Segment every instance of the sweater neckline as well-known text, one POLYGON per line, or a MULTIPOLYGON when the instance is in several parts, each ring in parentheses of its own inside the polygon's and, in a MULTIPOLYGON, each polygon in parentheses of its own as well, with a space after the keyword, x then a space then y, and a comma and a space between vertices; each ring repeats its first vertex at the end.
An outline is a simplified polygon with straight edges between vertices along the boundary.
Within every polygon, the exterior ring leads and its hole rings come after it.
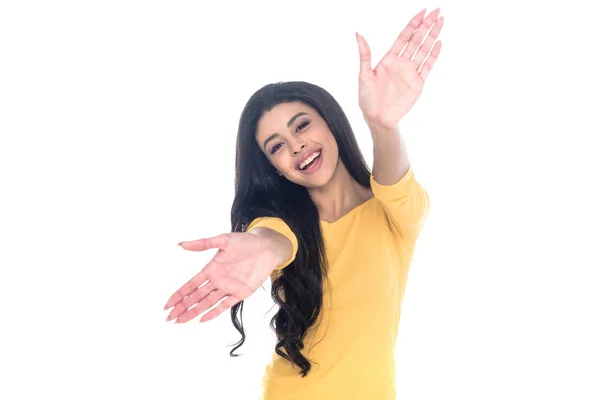
POLYGON ((344 220, 348 217, 356 212, 361 208, 365 206, 368 203, 375 199, 375 196, 374 196, 362 203, 356 206, 348 212, 336 220, 332 222, 328 222, 320 219, 320 223, 324 226, 328 226, 329 227, 337 224, 344 220))

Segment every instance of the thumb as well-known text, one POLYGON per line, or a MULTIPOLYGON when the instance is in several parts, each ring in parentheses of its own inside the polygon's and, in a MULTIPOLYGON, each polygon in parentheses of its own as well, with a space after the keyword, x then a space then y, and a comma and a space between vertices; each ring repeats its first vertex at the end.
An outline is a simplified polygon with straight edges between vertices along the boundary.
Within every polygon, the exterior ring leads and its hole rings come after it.
POLYGON ((368 79, 372 75, 371 64, 371 52, 368 44, 365 39, 361 35, 356 32, 356 38, 358 43, 360 59, 360 64, 359 79, 364 80, 368 79))
POLYGON ((208 249, 217 248, 222 250, 226 249, 229 238, 228 234, 222 234, 217 236, 208 238, 199 239, 191 241, 185 241, 178 243, 181 247, 187 250, 194 251, 203 251, 208 249))

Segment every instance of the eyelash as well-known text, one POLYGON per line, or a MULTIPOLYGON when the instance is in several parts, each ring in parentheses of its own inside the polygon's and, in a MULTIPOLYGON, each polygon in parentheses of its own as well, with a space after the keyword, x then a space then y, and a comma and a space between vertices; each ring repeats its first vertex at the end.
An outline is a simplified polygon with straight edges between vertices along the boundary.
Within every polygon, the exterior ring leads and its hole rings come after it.
MULTIPOLYGON (((303 129, 311 123, 308 121, 304 121, 299 124, 296 129, 296 131, 297 133, 301 126, 303 129)), ((270 154, 274 154, 280 147, 278 146, 282 144, 283 143, 279 142, 271 148, 270 154)))

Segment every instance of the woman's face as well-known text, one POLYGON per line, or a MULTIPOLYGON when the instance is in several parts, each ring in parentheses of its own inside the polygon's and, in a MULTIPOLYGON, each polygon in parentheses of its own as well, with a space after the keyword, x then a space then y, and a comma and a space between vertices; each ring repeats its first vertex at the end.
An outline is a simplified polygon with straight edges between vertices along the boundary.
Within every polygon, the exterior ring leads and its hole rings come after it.
POLYGON ((311 189, 325 185, 333 175, 338 163, 338 149, 337 144, 327 124, 314 109, 300 102, 279 103, 271 110, 263 115, 258 123, 256 137, 257 144, 270 162, 286 179, 311 189), (306 160, 310 161, 315 154, 319 154, 308 167, 302 163, 306 160))

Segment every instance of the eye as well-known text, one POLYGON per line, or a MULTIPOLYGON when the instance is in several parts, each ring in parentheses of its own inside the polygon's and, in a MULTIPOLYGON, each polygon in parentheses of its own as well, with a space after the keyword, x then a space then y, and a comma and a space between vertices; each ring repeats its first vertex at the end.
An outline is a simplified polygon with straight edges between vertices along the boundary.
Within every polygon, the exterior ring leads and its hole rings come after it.
POLYGON ((270 154, 274 154, 279 148, 282 143, 280 143, 282 142, 278 143, 274 146, 271 148, 270 153, 270 154))
MULTIPOLYGON (((297 127, 295 132, 297 133, 298 131, 303 129, 311 123, 308 121, 303 121, 305 122, 301 122, 297 127)), ((271 148, 269 153, 272 155, 273 154, 281 147, 282 143, 280 142, 271 148)))
POLYGON ((302 129, 308 125, 309 125, 310 122, 306 121, 305 121, 301 123, 297 126, 296 132, 298 132, 298 130, 302 129))

